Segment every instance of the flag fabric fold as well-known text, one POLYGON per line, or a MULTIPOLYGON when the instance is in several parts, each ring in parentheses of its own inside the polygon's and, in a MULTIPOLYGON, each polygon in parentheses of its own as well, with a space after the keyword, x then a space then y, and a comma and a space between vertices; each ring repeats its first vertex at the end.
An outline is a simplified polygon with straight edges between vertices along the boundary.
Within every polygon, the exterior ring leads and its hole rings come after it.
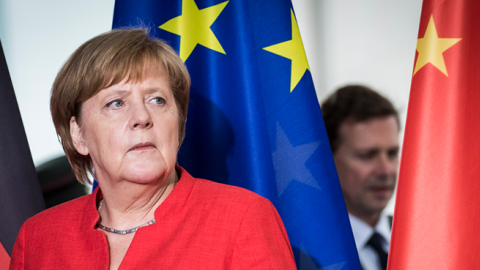
POLYGON ((479 26, 480 2, 467 0, 445 1, 424 0, 419 29, 416 58, 414 67, 399 176, 388 270, 421 269, 477 269, 480 264, 478 253, 480 242, 478 235, 480 202, 480 184, 477 178, 480 173, 480 124, 478 107, 480 103, 480 51, 480 30, 479 26))
POLYGON ((26 219, 45 209, 44 203, 39 182, 37 176, 31 155, 12 84, 10 78, 2 47, 0 42, 0 153, 0 218, 1 222, 0 239, 0 269, 8 269, 10 258, 14 243, 21 226, 26 219))
POLYGON ((247 188, 267 198, 275 205, 286 227, 299 269, 360 269, 358 258, 332 155, 293 8, 290 0, 228 0, 185 0, 171 1, 143 0, 137 1, 117 0, 115 6, 113 28, 144 25, 150 26, 152 34, 167 42, 176 50, 187 66, 192 78, 192 83, 185 140, 179 151, 178 163, 194 176, 247 188))

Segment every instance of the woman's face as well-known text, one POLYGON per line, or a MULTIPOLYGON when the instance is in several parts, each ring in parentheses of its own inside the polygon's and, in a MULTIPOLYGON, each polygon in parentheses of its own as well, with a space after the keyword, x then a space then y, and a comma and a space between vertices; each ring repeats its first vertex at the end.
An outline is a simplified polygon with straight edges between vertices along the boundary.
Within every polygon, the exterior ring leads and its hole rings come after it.
POLYGON ((169 84, 168 75, 149 76, 142 81, 135 83, 122 81, 118 84, 102 90, 83 104, 80 122, 72 116, 71 123, 71 133, 74 144, 78 152, 84 155, 90 154, 99 183, 106 180, 115 182, 126 181, 141 183, 150 183, 164 180, 173 172, 176 161, 178 146, 178 110, 169 84))

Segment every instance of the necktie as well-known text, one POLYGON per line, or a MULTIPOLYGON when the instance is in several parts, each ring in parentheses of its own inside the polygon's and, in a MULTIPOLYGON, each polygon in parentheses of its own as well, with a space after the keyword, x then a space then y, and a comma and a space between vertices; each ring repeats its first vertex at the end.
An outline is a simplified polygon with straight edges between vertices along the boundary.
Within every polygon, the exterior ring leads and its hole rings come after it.
POLYGON ((379 233, 375 232, 371 237, 367 243, 367 246, 371 246, 375 251, 378 255, 380 263, 381 268, 385 270, 386 270, 387 267, 388 255, 384 250, 382 247, 382 244, 383 238, 379 233))

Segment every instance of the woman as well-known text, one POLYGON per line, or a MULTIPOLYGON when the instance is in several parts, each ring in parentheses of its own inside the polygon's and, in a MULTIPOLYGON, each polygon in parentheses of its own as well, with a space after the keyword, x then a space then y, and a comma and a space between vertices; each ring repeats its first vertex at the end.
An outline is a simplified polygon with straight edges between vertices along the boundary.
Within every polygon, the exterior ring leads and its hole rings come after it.
POLYGON ((295 269, 295 264, 285 229, 274 207, 268 200, 243 189, 194 178, 176 164, 177 152, 184 136, 190 80, 187 69, 173 50, 161 41, 149 38, 147 30, 115 30, 90 40, 77 49, 59 72, 52 89, 51 106, 52 118, 62 145, 79 181, 85 183, 89 181, 88 174, 94 175, 100 186, 91 194, 47 210, 26 221, 20 232, 13 250, 10 269, 295 269))

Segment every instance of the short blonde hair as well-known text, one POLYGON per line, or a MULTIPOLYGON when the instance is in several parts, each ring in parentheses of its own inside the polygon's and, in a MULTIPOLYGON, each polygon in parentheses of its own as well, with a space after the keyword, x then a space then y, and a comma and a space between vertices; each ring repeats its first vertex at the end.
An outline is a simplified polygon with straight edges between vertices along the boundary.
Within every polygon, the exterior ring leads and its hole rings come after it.
POLYGON ((121 29, 111 31, 95 37, 81 45, 70 57, 59 72, 53 84, 50 103, 52 117, 57 134, 77 178, 82 184, 89 183, 88 173, 94 175, 92 161, 90 155, 84 156, 77 152, 74 146, 70 132, 70 120, 73 115, 81 123, 81 112, 83 103, 103 89, 119 83, 125 78, 129 81, 137 82, 142 80, 148 75, 165 72, 168 76, 171 89, 177 106, 179 118, 179 145, 183 141, 185 129, 190 87, 190 78, 187 68, 174 50, 161 40, 149 36, 148 29, 121 29))

